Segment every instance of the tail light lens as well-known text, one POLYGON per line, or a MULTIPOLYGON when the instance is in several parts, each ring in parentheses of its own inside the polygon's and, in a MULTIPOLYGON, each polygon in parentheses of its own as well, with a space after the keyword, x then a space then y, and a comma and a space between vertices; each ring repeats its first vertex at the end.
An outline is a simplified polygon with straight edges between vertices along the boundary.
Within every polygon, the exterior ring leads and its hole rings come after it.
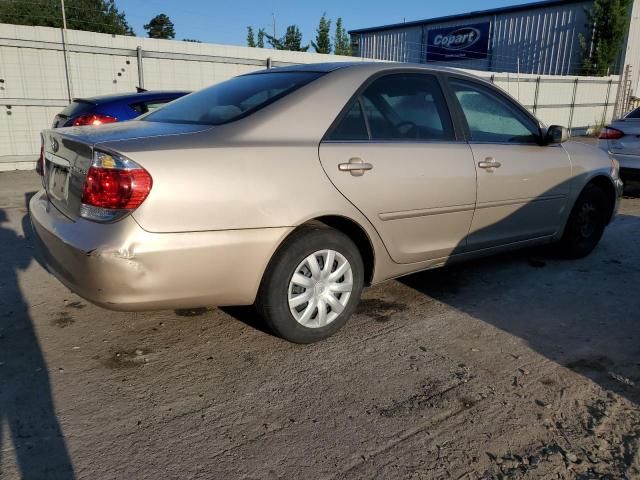
POLYGON ((37 160, 35 169, 37 174, 41 175, 39 176, 44 176, 44 141, 41 136, 41 146, 39 158, 37 160))
POLYGON ((110 222, 115 221, 138 208, 147 197, 152 187, 152 178, 146 170, 131 160, 123 156, 96 150, 84 184, 80 215, 89 220, 101 222, 110 222))
POLYGON ((109 123, 117 122, 117 118, 106 115, 98 114, 85 114, 81 115, 74 120, 72 126, 80 126, 91 125, 96 126, 104 124, 109 123))
POLYGON ((599 139, 604 140, 616 140, 622 138, 625 134, 621 131, 617 129, 609 127, 605 127, 601 132, 599 136, 599 139))

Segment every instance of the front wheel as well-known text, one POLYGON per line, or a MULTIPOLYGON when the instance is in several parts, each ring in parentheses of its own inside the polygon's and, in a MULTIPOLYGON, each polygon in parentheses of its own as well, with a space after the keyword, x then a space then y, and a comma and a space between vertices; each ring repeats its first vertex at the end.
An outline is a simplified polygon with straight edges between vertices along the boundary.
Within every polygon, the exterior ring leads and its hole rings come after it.
POLYGON ((283 338, 296 343, 310 343, 325 339, 339 330, 347 321, 357 307, 364 283, 364 270, 362 258, 356 246, 351 239, 339 231, 321 225, 301 227, 285 241, 270 263, 262 283, 256 304, 258 310, 272 330, 283 338))
POLYGON ((570 258, 583 258, 592 252, 600 241, 607 223, 607 200, 604 191, 596 185, 591 184, 586 186, 576 201, 570 215, 562 238, 559 245, 562 254, 570 258))

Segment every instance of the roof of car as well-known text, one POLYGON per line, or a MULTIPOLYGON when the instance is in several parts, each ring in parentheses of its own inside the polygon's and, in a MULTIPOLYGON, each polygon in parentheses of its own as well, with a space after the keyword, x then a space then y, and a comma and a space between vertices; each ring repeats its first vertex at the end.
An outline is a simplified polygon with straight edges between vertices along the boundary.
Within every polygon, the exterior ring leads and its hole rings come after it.
POLYGON ((410 63, 388 62, 364 60, 360 61, 331 62, 323 63, 314 63, 272 68, 272 69, 253 72, 247 75, 271 73, 290 72, 310 72, 327 73, 341 69, 362 67, 369 69, 373 68, 379 70, 388 70, 401 68, 404 69, 418 69, 432 71, 458 71, 448 67, 444 67, 431 65, 410 63))
POLYGON ((74 101, 81 101, 96 104, 102 104, 116 101, 120 101, 129 99, 136 100, 148 100, 166 97, 177 97, 185 95, 192 92, 180 90, 170 91, 154 91, 132 92, 119 93, 113 94, 96 96, 92 97, 74 98, 74 101))

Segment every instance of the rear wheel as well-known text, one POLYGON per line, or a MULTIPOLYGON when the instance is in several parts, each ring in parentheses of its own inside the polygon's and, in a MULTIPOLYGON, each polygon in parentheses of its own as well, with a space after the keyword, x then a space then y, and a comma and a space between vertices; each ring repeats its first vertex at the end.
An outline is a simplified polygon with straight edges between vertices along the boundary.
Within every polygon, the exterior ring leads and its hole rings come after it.
POLYGON ((258 310, 272 330, 281 337, 296 343, 310 343, 327 338, 339 330, 347 321, 354 311, 359 301, 364 281, 364 269, 362 259, 357 248, 350 238, 336 230, 319 225, 302 227, 287 239, 272 259, 262 283, 256 304, 258 310))
POLYGON ((586 186, 578 198, 572 210, 559 245, 562 253, 569 258, 581 258, 591 253, 600 241, 607 223, 607 200, 604 191, 596 185, 591 184, 586 186))

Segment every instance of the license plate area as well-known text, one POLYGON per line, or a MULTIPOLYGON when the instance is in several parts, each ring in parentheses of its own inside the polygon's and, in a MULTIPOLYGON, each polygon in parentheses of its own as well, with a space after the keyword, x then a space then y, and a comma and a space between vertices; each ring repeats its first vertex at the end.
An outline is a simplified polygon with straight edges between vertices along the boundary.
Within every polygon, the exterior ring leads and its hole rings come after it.
POLYGON ((48 195, 52 198, 61 202, 67 203, 69 191, 69 168, 65 166, 62 166, 53 162, 47 161, 46 170, 47 173, 46 178, 46 188, 48 195))

